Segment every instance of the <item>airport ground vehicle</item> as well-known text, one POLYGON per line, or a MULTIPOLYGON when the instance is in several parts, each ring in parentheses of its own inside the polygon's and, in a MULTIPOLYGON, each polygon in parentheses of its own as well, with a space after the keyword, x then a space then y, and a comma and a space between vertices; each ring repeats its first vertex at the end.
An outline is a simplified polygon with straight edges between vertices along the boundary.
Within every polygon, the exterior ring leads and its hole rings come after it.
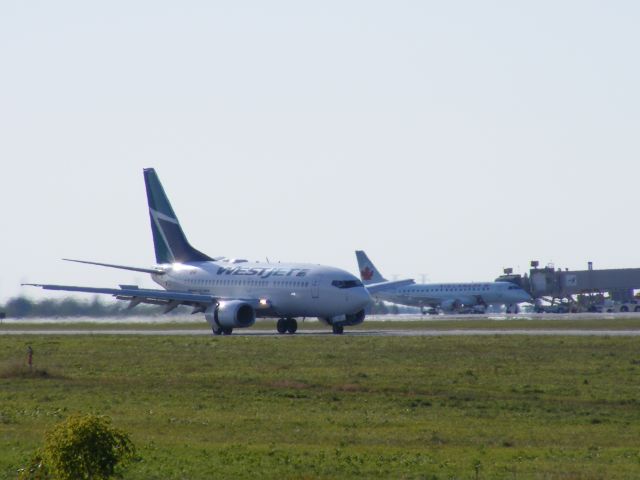
POLYGON ((607 297, 599 296, 590 296, 591 300, 580 298, 576 301, 568 301, 564 299, 560 301, 549 304, 544 304, 538 301, 534 307, 534 312, 539 313, 640 313, 640 301, 634 300, 625 302, 613 301, 607 297))
POLYGON ((640 304, 636 301, 626 302, 622 302, 606 301, 605 303, 597 305, 592 305, 589 311, 594 312, 615 313, 619 313, 640 312, 640 304))

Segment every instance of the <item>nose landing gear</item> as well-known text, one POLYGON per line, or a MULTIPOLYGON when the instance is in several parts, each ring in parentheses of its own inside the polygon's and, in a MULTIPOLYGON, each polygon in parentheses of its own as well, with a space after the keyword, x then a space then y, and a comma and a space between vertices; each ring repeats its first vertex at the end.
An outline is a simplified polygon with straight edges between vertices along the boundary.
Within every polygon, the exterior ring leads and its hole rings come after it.
POLYGON ((222 335, 231 335, 233 331, 233 327, 220 327, 216 325, 216 326, 212 327, 212 329, 213 335, 217 336, 222 335))

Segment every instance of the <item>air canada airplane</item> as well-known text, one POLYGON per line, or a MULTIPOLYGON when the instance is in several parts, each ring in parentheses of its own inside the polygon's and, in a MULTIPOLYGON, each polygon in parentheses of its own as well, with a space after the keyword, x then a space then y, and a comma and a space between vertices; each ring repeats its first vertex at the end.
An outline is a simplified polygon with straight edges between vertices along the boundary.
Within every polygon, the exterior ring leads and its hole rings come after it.
POLYGON ((127 300, 131 309, 141 303, 164 305, 165 314, 181 305, 192 307, 192 313, 203 313, 214 335, 231 334, 234 328, 245 328, 253 325, 257 317, 278 318, 276 330, 280 333, 295 333, 297 329, 297 317, 316 317, 330 326, 335 334, 343 334, 344 327, 363 323, 365 316, 365 308, 371 300, 370 294, 379 288, 389 288, 395 282, 382 282, 381 286, 369 285, 366 289, 360 280, 348 272, 337 268, 312 264, 251 262, 242 259, 212 258, 192 247, 184 233, 154 169, 144 169, 144 175, 156 261, 150 269, 80 260, 65 260, 88 264, 146 273, 164 289, 146 289, 133 285, 122 285, 118 288, 102 288, 45 284, 27 284, 49 290, 109 294, 120 300, 127 300))
MULTIPOLYGON (((389 302, 422 308, 423 313, 425 308, 439 309, 445 312, 455 312, 465 307, 481 306, 485 307, 494 304, 506 304, 509 311, 517 312, 517 303, 533 301, 529 294, 517 285, 509 282, 474 282, 472 283, 415 284, 409 285, 391 285, 387 288, 379 289, 372 293, 376 297, 389 302)), ((355 251, 362 281, 366 285, 384 285, 385 280, 368 257, 364 251, 355 251)))

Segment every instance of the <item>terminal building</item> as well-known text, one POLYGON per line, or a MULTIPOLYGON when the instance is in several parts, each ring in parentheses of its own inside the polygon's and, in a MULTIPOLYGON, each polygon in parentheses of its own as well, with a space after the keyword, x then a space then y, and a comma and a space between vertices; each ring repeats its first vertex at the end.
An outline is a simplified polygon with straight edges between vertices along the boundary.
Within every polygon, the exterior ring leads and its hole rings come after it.
MULTIPOLYGON (((497 278, 496 281, 510 281, 519 285, 535 299, 542 299, 549 300, 552 304, 556 300, 588 305, 600 303, 605 299, 617 302, 633 302, 637 300, 634 296, 634 291, 640 288, 640 268, 608 269, 594 270, 592 262, 588 262, 588 268, 584 270, 557 269, 552 265, 540 268, 538 261, 532 261, 529 273, 524 275, 514 274, 512 269, 508 268, 504 270, 504 274, 497 278)), ((637 308, 640 312, 640 303, 637 308)))

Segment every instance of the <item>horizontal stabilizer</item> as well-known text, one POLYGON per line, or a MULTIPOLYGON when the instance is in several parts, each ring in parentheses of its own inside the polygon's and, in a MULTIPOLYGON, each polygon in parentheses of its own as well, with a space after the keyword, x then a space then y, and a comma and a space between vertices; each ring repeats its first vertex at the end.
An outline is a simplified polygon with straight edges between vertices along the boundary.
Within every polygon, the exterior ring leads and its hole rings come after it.
POLYGON ((86 264, 101 266, 132 271, 153 274, 157 274, 161 275, 165 273, 165 271, 159 268, 148 268, 128 266, 96 262, 80 260, 63 258, 62 260, 67 261, 86 264))
POLYGON ((371 295, 380 292, 406 286, 411 285, 415 283, 413 279, 406 279, 402 280, 387 281, 365 285, 365 287, 371 295))

